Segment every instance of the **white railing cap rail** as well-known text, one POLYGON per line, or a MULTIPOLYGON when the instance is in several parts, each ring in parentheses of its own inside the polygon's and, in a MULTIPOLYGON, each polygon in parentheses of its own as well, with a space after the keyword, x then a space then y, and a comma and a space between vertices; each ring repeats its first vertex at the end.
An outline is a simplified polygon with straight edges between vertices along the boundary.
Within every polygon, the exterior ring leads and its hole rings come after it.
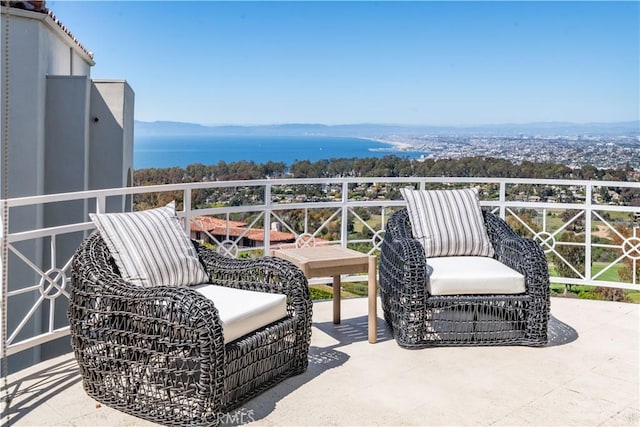
POLYGON ((158 192, 180 191, 215 188, 275 185, 313 185, 353 183, 373 183, 377 182, 392 183, 409 183, 413 182, 438 183, 462 183, 513 184, 575 186, 619 187, 640 188, 640 182, 628 181, 605 181, 585 180, 518 178, 453 177, 345 177, 341 178, 288 178, 249 180, 213 181, 126 187, 52 194, 1 199, 0 203, 7 203, 8 207, 12 207, 104 197, 129 195, 158 192))

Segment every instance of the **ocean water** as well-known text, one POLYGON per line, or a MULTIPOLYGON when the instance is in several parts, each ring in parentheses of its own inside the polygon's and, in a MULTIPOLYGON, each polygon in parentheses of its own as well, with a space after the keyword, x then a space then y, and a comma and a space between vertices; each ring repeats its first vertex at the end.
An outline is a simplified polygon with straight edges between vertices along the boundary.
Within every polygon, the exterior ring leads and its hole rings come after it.
POLYGON ((344 158, 380 157, 392 154, 406 156, 406 153, 395 152, 394 147, 389 144, 358 138, 307 136, 136 136, 134 147, 134 168, 139 169, 156 167, 161 168, 176 166, 183 167, 193 163, 214 164, 223 161, 229 163, 243 160, 258 163, 270 161, 283 162, 287 165, 299 160, 308 160, 313 162, 323 159, 344 158))

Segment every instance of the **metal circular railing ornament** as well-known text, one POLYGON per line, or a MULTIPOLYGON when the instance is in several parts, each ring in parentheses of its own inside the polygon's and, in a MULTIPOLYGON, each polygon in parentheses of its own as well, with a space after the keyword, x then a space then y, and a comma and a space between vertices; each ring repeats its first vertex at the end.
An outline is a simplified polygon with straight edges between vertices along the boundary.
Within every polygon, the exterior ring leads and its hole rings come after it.
POLYGON ((622 249, 625 256, 633 260, 640 260, 640 238, 636 237, 629 237, 623 241, 622 245, 622 249), (633 254, 635 251, 635 255, 633 254))
POLYGON ((62 294, 68 281, 68 277, 64 271, 58 268, 52 268, 43 274, 40 280, 38 289, 43 297, 51 300, 55 299, 62 294))
POLYGON ((297 248, 311 247, 315 247, 316 245, 316 237, 309 233, 301 233, 296 239, 295 243, 297 248))
POLYGON ((534 240, 538 241, 542 247, 544 252, 547 253, 553 251, 556 245, 556 241, 554 237, 551 233, 545 231, 541 231, 534 235, 534 240))
POLYGON ((374 250, 376 249, 380 250, 383 241, 385 232, 384 230, 377 230, 372 237, 373 248, 374 250))
POLYGON ((239 250, 238 246, 236 242, 228 239, 226 239, 219 243, 217 250, 218 253, 222 255, 229 256, 236 258, 238 254, 239 250))

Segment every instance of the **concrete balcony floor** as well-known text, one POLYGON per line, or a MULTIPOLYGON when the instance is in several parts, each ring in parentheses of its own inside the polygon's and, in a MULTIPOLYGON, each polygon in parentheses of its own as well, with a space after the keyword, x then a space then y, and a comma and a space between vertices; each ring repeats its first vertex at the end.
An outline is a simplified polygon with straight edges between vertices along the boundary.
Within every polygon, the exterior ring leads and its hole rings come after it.
MULTIPOLYGON (((335 425, 339 426, 398 425, 469 425, 640 426, 639 335, 639 305, 620 303, 552 298, 551 343, 543 348, 515 347, 461 347, 406 350, 398 347, 378 312, 378 344, 367 343, 367 300, 363 298, 342 301, 342 324, 332 325, 332 302, 319 302, 314 305, 314 322, 309 368, 306 373, 289 379, 245 404, 240 410, 224 421, 233 424, 268 426, 335 425)), ((8 380, 13 399, 8 417, 3 418, 3 424, 50 426, 121 426, 154 425, 98 404, 84 393, 72 354, 68 354, 11 375, 8 380)))

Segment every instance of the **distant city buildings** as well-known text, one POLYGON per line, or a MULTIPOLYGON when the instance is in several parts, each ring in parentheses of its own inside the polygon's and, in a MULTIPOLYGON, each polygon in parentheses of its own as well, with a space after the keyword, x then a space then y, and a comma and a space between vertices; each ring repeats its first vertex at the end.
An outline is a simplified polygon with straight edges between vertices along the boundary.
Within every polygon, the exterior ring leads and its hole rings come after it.
POLYGON ((492 136, 409 136, 385 136, 376 139, 394 144, 394 151, 403 152, 424 152, 422 159, 434 159, 447 158, 456 159, 466 157, 493 157, 506 159, 517 164, 527 161, 532 162, 546 162, 559 163, 574 168, 590 165, 600 168, 625 168, 629 166, 636 170, 640 169, 640 136, 580 136, 530 137, 526 136, 514 137, 492 136))

